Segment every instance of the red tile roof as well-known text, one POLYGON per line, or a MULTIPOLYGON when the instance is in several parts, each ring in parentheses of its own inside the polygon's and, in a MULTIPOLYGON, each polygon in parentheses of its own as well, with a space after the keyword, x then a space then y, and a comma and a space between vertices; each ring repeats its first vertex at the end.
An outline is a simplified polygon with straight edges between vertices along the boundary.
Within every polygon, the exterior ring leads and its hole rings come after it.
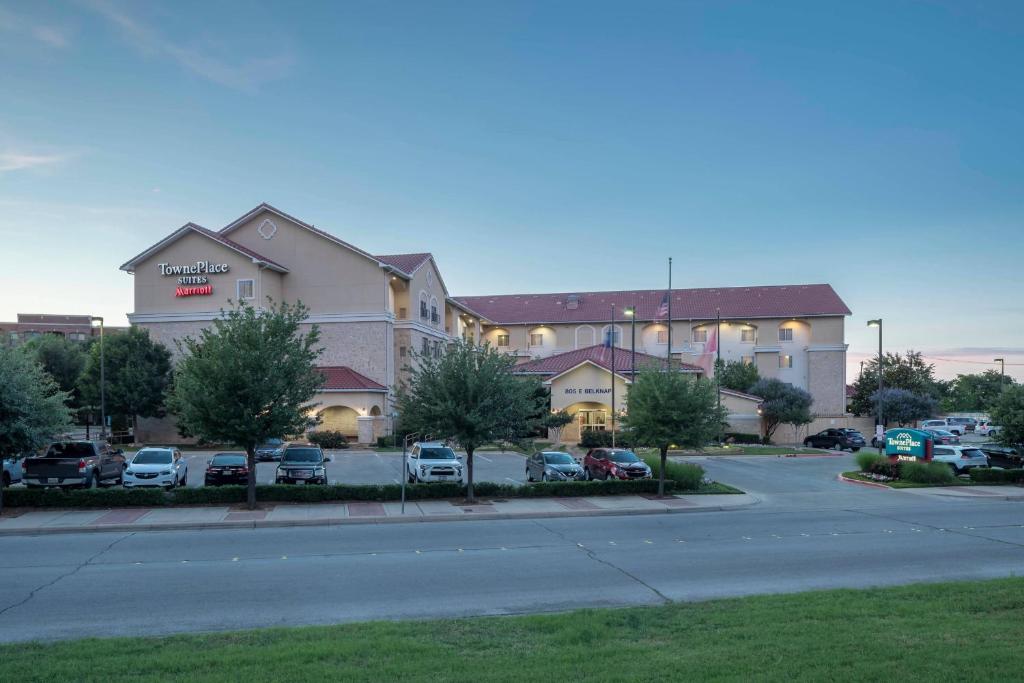
POLYGON ((370 379, 346 366, 323 366, 318 368, 323 373, 325 380, 322 390, 336 391, 340 390, 359 391, 387 391, 386 387, 370 379))
MULTIPOLYGON (((719 308, 723 319, 740 319, 834 315, 848 315, 852 312, 828 284, 686 289, 673 289, 672 314, 674 320, 689 319, 705 320, 715 318, 719 308)), ((454 297, 456 301, 478 312, 484 319, 498 324, 580 322, 605 322, 609 319, 611 305, 615 306, 619 316, 626 307, 637 306, 637 320, 655 320, 666 290, 650 290, 454 297), (578 296, 578 305, 574 309, 566 306, 569 295, 578 296)))
MULTIPOLYGON (((563 373, 585 362, 589 361, 607 370, 611 370, 611 349, 602 345, 595 345, 534 360, 514 367, 513 373, 555 375, 563 373)), ((618 373, 628 373, 631 369, 631 350, 617 347, 615 357, 615 368, 618 373)), ((638 352, 636 352, 636 364, 638 369, 649 363, 664 363, 665 359, 638 352)), ((703 373, 703 369, 695 365, 676 361, 674 365, 681 368, 684 372, 703 373)))
POLYGON ((410 254, 376 255, 372 257, 381 262, 394 267, 406 274, 411 275, 432 256, 430 253, 412 253, 410 254))

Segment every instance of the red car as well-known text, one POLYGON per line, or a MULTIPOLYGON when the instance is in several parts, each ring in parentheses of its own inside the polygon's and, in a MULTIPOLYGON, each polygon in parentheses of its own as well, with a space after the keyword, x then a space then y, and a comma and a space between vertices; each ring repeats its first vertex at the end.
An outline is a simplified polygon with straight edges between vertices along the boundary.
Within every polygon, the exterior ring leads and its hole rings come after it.
POLYGON ((651 478, 652 471, 636 454, 626 449, 596 448, 590 450, 585 457, 583 462, 584 470, 584 479, 588 480, 601 479, 619 479, 626 480, 651 478))

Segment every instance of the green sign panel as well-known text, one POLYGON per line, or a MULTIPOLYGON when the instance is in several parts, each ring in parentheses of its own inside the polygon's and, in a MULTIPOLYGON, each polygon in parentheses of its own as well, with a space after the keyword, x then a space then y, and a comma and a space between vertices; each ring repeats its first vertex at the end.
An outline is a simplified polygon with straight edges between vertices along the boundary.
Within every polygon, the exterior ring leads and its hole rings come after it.
POLYGON ((933 438, 928 432, 906 428, 888 430, 885 434, 886 455, 908 457, 923 459, 927 457, 927 450, 926 443, 933 438))

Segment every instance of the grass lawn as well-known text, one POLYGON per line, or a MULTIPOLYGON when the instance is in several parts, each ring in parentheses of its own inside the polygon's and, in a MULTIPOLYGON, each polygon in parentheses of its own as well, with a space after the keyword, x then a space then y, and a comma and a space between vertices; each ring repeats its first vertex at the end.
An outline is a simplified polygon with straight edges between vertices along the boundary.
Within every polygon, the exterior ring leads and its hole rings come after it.
POLYGON ((1019 680, 1024 664, 1024 578, 980 582, 922 585, 861 591, 846 590, 722 600, 659 607, 578 611, 565 614, 430 621, 380 622, 327 627, 283 628, 153 639, 130 638, 0 646, 3 681, 244 681, 248 683, 287 681, 635 681, 768 680, 789 681, 854 680, 892 681, 1019 680))

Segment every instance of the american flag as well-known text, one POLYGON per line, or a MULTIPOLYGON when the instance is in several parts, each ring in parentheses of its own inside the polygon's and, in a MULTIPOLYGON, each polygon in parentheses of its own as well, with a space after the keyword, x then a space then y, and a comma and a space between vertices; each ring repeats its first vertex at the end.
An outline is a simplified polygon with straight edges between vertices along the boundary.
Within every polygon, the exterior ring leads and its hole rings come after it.
POLYGON ((657 310, 657 317, 662 318, 667 317, 669 308, 669 293, 666 291, 657 310))

